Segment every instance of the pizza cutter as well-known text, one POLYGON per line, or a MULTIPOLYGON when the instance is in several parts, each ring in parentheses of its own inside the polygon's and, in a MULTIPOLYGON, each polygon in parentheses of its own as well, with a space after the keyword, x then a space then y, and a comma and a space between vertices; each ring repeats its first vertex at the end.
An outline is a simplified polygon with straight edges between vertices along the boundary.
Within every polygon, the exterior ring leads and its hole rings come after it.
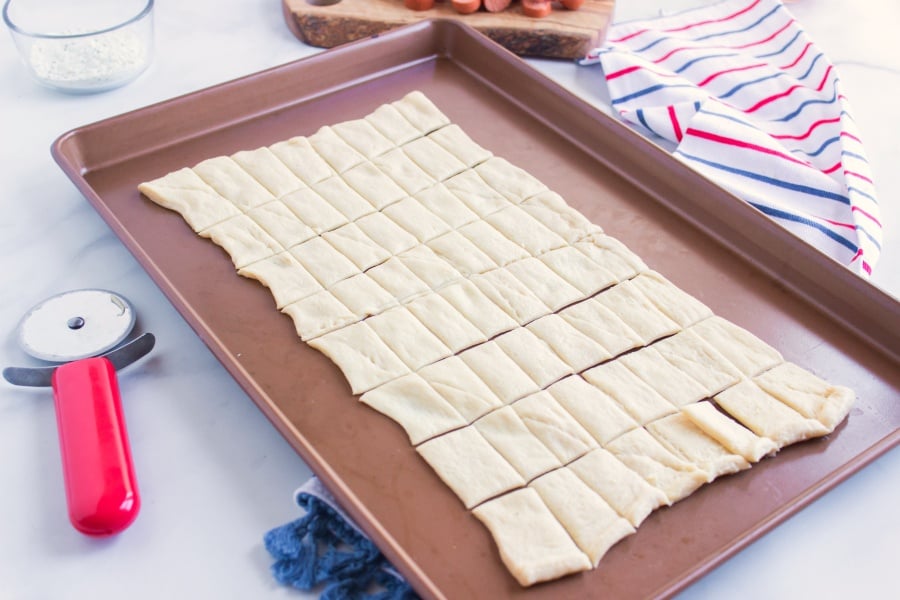
POLYGON ((140 510, 140 501, 115 372, 147 354, 155 343, 154 335, 146 333, 119 347, 133 329, 136 317, 133 308, 123 296, 105 290, 87 289, 66 292, 48 299, 33 307, 20 322, 17 332, 18 342, 24 351, 35 358, 61 364, 48 367, 9 367, 3 370, 3 377, 13 385, 34 386, 52 386, 69 517, 74 527, 82 533, 91 536, 106 536, 121 532, 133 522, 140 510))

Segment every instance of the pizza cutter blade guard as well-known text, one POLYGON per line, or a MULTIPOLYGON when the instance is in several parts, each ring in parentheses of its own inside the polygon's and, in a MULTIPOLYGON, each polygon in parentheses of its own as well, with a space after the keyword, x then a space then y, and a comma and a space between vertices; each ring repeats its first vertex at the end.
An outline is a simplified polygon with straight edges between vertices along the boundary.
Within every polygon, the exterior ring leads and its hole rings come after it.
POLYGON ((25 352, 41 360, 62 364, 43 368, 9 367, 3 370, 3 377, 12 384, 30 386, 52 386, 69 517, 74 527, 82 533, 92 536, 107 536, 121 532, 133 522, 140 510, 140 501, 115 372, 147 354, 156 342, 153 334, 146 333, 119 347, 135 326, 135 313, 130 303, 120 295, 108 291, 91 289, 66 292, 48 299, 32 308, 20 322, 17 332, 18 342, 25 352))

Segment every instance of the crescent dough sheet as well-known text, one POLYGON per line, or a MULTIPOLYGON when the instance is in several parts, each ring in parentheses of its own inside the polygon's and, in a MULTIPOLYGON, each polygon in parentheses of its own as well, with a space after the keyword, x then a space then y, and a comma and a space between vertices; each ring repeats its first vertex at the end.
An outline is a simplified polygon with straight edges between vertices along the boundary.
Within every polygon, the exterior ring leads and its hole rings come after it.
POLYGON ((512 404, 512 408, 537 438, 565 464, 599 446, 596 441, 546 390, 526 397, 512 404))
POLYGON ((517 471, 528 482, 540 475, 562 466, 560 459, 550 451, 526 425, 513 408, 506 406, 492 412, 475 422, 474 426, 484 437, 517 471))
POLYGON ((475 509, 473 513, 490 531, 499 550, 502 561, 522 586, 529 586, 539 582, 554 579, 591 568, 591 561, 576 545, 533 488, 525 488, 490 501, 475 509))
POLYGON ((291 318, 297 337, 333 362, 360 401, 399 424, 422 459, 489 530, 509 571, 524 586, 594 567, 614 544, 632 533, 657 508, 678 501, 715 478, 742 470, 786 445, 830 433, 848 417, 855 392, 827 381, 791 362, 751 332, 716 315, 698 298, 718 299, 714 288, 698 290, 699 298, 678 287, 531 174, 478 144, 421 92, 414 91, 357 119, 324 125, 311 134, 204 160, 137 186, 148 200, 180 214, 194 232, 225 249, 238 273, 267 287, 278 309, 291 318))
POLYGON ((635 532, 634 527, 611 508, 608 503, 569 469, 563 468, 548 473, 533 481, 529 486, 537 491, 546 505, 566 530, 581 550, 590 558, 592 564, 595 568, 603 556, 616 542, 635 532))
POLYGON ((443 221, 451 228, 458 229, 470 223, 481 222, 479 216, 470 209, 442 183, 438 183, 415 194, 414 198, 443 221))
POLYGON ((581 332, 557 314, 550 314, 529 323, 526 327, 542 340, 570 367, 573 372, 580 372, 612 357, 610 353, 601 345, 581 332))
POLYGON ((526 482, 517 472, 474 427, 465 427, 432 439, 417 446, 416 450, 446 484, 456 493, 467 509, 510 490, 524 486, 526 482))
POLYGON ((222 196, 232 202, 242 211, 246 211, 254 207, 276 199, 272 194, 230 157, 223 156, 205 160, 192 167, 195 173, 222 196))
POLYGON ((379 337, 365 320, 327 333, 308 342, 312 347, 326 355, 340 368, 351 387, 352 393, 361 394, 410 372, 409 368, 379 337))
POLYGON ((279 310, 290 304, 324 289, 289 252, 283 252, 250 264, 238 270, 241 276, 258 280, 270 290, 279 310))
POLYGON ((307 187, 305 183, 298 177, 267 147, 262 147, 255 150, 237 152, 231 157, 239 166, 267 189, 275 198, 279 198, 293 191, 307 187))
POLYGON ((709 474, 709 482, 720 476, 733 473, 750 467, 750 463, 742 456, 731 452, 697 426, 687 417, 679 412, 648 424, 646 429, 669 450, 683 459, 698 466, 702 470, 709 474))
POLYGON ((856 397, 852 390, 843 386, 832 385, 795 364, 786 362, 754 378, 754 382, 769 394, 777 398, 807 418, 816 419, 831 431, 846 418, 856 397))
POLYGON ((418 373, 436 391, 469 423, 490 412, 503 406, 502 402, 497 396, 475 373, 459 356, 452 356, 422 368, 418 373))
POLYGON ((547 344, 528 329, 520 327, 496 337, 494 342, 527 373, 537 385, 541 389, 573 372, 570 366, 563 362, 547 344))
POLYGON ((429 439, 466 425, 464 418, 419 375, 412 373, 390 381, 365 393, 360 397, 360 401, 391 418, 405 430, 412 445, 417 445, 429 439))
POLYGON ((501 309, 473 283, 468 280, 461 280, 441 289, 438 293, 452 305, 488 338, 510 330, 518 326, 517 322, 501 309))
POLYGON ((681 459, 668 450, 643 428, 639 428, 630 431, 610 442, 605 447, 627 466, 639 474, 649 483, 663 492, 671 504, 683 499, 712 478, 710 474, 693 464, 681 459))
POLYGON ((653 510, 670 502, 663 492, 651 485, 637 473, 629 468, 611 452, 602 448, 598 448, 571 463, 568 468, 581 479, 634 527, 638 527, 653 510))
POLYGON ((151 181, 138 185, 138 190, 159 205, 179 213, 195 232, 200 232, 218 223, 241 214, 241 210, 221 195, 204 181, 191 168, 183 168, 151 181))
POLYGON ((751 380, 745 380, 716 395, 714 399, 719 406, 738 421, 758 435, 773 440, 780 448, 793 443, 828 434, 831 430, 817 420, 805 417, 766 392, 751 380))
POLYGON ((599 444, 603 445, 630 430, 639 427, 638 423, 622 409, 620 405, 608 395, 589 383, 581 377, 576 375, 562 380, 550 386, 547 390, 567 412, 573 416, 592 436, 599 444))
POLYGON ((776 443, 767 438, 758 436, 721 412, 709 400, 682 407, 682 413, 709 436, 715 439, 730 451, 743 457, 750 462, 757 462, 767 455, 774 454, 779 449, 776 443))

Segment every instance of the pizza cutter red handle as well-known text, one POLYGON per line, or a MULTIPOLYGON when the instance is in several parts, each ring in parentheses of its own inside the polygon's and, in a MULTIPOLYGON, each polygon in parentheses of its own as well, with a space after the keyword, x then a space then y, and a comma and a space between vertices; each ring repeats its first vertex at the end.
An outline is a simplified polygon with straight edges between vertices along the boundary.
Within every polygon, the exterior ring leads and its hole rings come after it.
POLYGON ((103 536, 115 534, 127 528, 136 518, 140 508, 140 500, 125 425, 115 370, 111 362, 105 356, 78 360, 58 366, 53 374, 52 382, 69 517, 75 528, 86 535, 103 536))

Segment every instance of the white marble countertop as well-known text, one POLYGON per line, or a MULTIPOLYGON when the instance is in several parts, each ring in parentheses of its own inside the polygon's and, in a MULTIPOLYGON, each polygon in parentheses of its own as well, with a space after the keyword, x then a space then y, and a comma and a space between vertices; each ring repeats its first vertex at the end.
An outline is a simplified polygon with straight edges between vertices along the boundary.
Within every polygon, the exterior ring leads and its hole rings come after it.
MULTIPOLYGON (((148 71, 130 85, 104 94, 68 97, 34 85, 19 62, 11 39, 0 36, 0 262, 0 366, 27 363, 12 334, 20 317, 36 302, 64 290, 89 287, 114 289, 133 301, 142 328, 158 335, 153 357, 119 379, 143 500, 142 514, 126 533, 109 539, 88 539, 75 532, 67 522, 52 400, 47 390, 19 389, 0 381, 0 598, 283 598, 308 596, 278 585, 268 573, 271 561, 261 542, 264 531, 300 516, 291 493, 311 472, 225 371, 53 161, 48 150, 55 137, 72 128, 315 53, 296 40, 284 25, 276 0, 192 0, 188 2, 160 2, 156 8, 156 58, 148 71)), ((893 594, 897 541, 900 537, 900 449, 893 449, 684 591, 684 598, 884 597, 893 594)), ((789 9, 836 65, 862 134, 880 194, 885 232, 884 254, 871 282, 900 298, 900 118, 895 105, 900 93, 900 53, 895 39, 900 7, 896 0, 869 0, 863 4, 834 0, 794 0, 789 9)), ((532 61, 539 69, 601 106, 605 86, 599 69, 580 69, 568 62, 532 61)), ((699 0, 622 0, 618 18, 652 15, 659 6, 668 11, 703 3, 699 0)))

